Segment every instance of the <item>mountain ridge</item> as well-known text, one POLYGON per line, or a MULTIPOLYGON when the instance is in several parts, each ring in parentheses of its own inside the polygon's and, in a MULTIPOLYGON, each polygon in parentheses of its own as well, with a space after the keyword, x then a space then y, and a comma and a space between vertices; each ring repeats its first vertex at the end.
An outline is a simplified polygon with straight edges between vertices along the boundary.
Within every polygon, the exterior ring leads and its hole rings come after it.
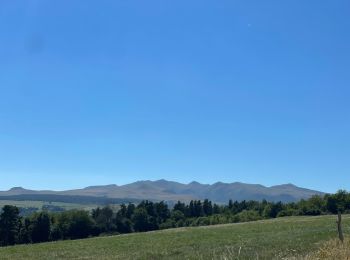
POLYGON ((211 184, 202 184, 195 181, 185 184, 178 182, 162 179, 154 181, 144 180, 122 185, 111 184, 107 185, 96 185, 78 189, 74 189, 62 191, 44 190, 31 190, 20 187, 14 187, 7 191, 0 191, 0 196, 47 194, 53 195, 88 196, 96 197, 119 198, 146 199, 156 201, 164 200, 165 201, 188 201, 194 199, 209 199, 218 203, 226 203, 229 199, 241 201, 244 200, 261 200, 291 202, 309 198, 314 195, 322 195, 325 193, 318 191, 299 187, 291 183, 271 186, 269 187, 259 184, 250 184, 238 182, 229 183, 219 182, 211 184))

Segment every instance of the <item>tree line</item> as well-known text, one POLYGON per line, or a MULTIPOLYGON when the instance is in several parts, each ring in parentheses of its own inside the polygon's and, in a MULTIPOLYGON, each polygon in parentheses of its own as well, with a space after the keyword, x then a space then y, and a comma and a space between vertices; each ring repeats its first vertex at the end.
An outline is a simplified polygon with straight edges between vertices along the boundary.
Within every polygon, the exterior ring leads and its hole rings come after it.
POLYGON ((307 200, 291 203, 260 201, 231 201, 226 205, 219 205, 208 200, 193 200, 187 204, 179 201, 171 208, 164 202, 143 201, 137 205, 131 203, 121 204, 119 210, 114 211, 108 206, 95 208, 90 212, 82 210, 73 210, 55 213, 47 211, 36 212, 29 216, 21 217, 19 208, 9 205, 3 206, 0 216, 0 245, 5 246, 9 245, 84 238, 103 235, 150 231, 155 230, 179 227, 210 225, 218 224, 242 222, 288 216, 297 216, 331 214, 342 212, 350 213, 350 192, 340 191, 335 194, 328 194, 324 196, 314 196, 307 200))

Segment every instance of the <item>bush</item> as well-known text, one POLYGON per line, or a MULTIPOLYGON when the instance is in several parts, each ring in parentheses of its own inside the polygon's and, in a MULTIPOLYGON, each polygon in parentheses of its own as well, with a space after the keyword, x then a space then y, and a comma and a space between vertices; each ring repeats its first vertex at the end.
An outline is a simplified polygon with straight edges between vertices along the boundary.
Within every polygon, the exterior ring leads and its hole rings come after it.
POLYGON ((234 222, 245 222, 254 221, 262 219, 262 216, 259 215, 257 211, 251 210, 245 210, 235 215, 235 220, 239 220, 234 222))

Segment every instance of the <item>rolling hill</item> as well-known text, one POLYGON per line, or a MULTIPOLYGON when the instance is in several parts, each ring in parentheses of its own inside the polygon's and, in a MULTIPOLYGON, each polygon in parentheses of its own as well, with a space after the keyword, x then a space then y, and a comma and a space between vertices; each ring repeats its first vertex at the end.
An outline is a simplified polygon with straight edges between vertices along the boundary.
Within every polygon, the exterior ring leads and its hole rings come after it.
POLYGON ((301 188, 291 184, 280 185, 268 187, 257 184, 247 184, 238 182, 230 183, 219 182, 212 184, 201 184, 197 182, 192 182, 188 184, 184 184, 172 181, 163 180, 151 181, 140 181, 120 186, 116 185, 92 186, 80 189, 61 191, 54 191, 46 190, 38 191, 25 189, 21 187, 16 187, 9 190, 0 192, 0 196, 3 200, 7 195, 13 199, 17 197, 26 198, 33 198, 46 196, 56 198, 60 196, 79 198, 83 196, 87 198, 103 198, 124 200, 128 201, 133 200, 139 200, 146 199, 156 201, 175 201, 179 200, 184 201, 188 201, 192 199, 209 199, 217 203, 227 203, 229 199, 241 201, 242 200, 261 200, 290 202, 308 198, 314 195, 322 195, 323 193, 318 191, 301 188))
MULTIPOLYGON (((24 259, 28 260, 49 259, 181 259, 315 259, 347 259, 341 256, 350 252, 345 246, 340 247, 336 240, 337 236, 335 216, 321 216, 317 217, 290 217, 244 223, 201 227, 179 228, 160 231, 122 235, 107 237, 101 237, 70 241, 71 240, 29 245, 20 245, 0 248, 0 259, 24 259), (332 248, 324 249, 325 241, 333 241, 332 248), (332 250, 339 248, 339 255, 333 255, 332 250)), ((349 216, 344 216, 344 225, 349 225, 350 221, 349 216)))

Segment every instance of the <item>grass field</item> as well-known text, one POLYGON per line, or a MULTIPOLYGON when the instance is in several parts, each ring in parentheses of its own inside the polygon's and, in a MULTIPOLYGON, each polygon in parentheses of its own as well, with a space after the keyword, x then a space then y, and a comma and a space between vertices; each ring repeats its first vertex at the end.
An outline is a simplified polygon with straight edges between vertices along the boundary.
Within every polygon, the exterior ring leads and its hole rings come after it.
MULTIPOLYGON (((335 216, 323 216, 319 217, 291 217, 253 222, 202 227, 172 229, 168 230, 144 233, 138 233, 108 237, 103 237, 72 241, 64 241, 30 245, 21 245, 10 247, 0 248, 0 259, 105 259, 286 259, 290 258, 299 259, 320 249, 326 241, 330 241, 337 237, 335 216)), ((344 233, 350 234, 350 216, 344 216, 344 233)))
POLYGON ((71 203, 57 202, 36 201, 25 201, 5 200, 0 200, 0 208, 1 208, 5 205, 11 205, 24 208, 33 207, 41 209, 43 205, 47 205, 49 204, 51 205, 60 207, 66 209, 64 210, 79 209, 90 210, 94 208, 98 207, 98 205, 88 205, 71 203))
MULTIPOLYGON (((20 208, 27 208, 31 207, 38 208, 40 211, 43 205, 48 205, 57 206, 62 208, 66 210, 79 209, 85 210, 89 211, 96 208, 102 205, 92 204, 83 204, 71 203, 57 202, 37 201, 26 201, 6 200, 0 200, 0 208, 1 208, 5 205, 11 205, 16 206, 20 208)), ((109 205, 114 209, 118 209, 120 205, 109 205)))

